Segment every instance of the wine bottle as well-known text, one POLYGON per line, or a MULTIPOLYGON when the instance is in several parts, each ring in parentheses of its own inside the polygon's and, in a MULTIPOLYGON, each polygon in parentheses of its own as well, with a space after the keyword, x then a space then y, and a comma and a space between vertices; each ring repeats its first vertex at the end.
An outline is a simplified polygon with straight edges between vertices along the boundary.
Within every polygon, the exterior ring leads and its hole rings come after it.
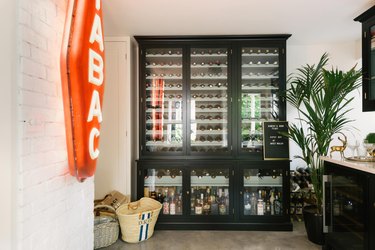
POLYGON ((212 142, 213 140, 214 139, 210 136, 207 136, 207 141, 212 142))
POLYGON ((208 197, 206 193, 206 197, 204 197, 203 212, 204 215, 209 215, 211 211, 211 206, 208 200, 208 197))
POLYGON ((169 206, 168 197, 166 196, 164 197, 163 206, 163 214, 169 214, 169 206))
POLYGON ((226 215, 227 212, 226 208, 225 199, 224 192, 222 192, 221 195, 219 205, 219 214, 222 215, 226 215))
POLYGON ((201 125, 199 128, 199 130, 204 131, 205 130, 205 126, 201 125))
POLYGON ((271 215, 274 215, 274 200, 275 202, 274 192, 271 192, 270 203, 271 215))
POLYGON ((264 215, 264 204, 263 199, 259 198, 261 199, 258 199, 257 206, 257 215, 264 215))
POLYGON ((210 125, 208 125, 207 128, 207 130, 212 131, 213 129, 214 128, 210 125))
POLYGON ((275 211, 275 215, 281 215, 282 212, 281 203, 279 199, 278 195, 275 196, 274 207, 275 211))
POLYGON ((251 210, 250 197, 249 193, 246 191, 244 195, 244 215, 249 215, 251 214, 251 210))
POLYGON ((176 213, 176 205, 175 200, 173 195, 171 198, 171 200, 169 206, 169 214, 171 215, 175 215, 176 213))
POLYGON ((215 188, 212 193, 211 200, 211 214, 216 215, 217 215, 219 210, 218 209, 217 196, 215 188))
POLYGON ((257 213, 257 199, 255 193, 253 192, 250 199, 251 209, 251 215, 256 215, 257 213))
POLYGON ((191 190, 190 201, 190 208, 191 212, 195 211, 195 209, 196 197, 195 190, 192 186, 191 190))

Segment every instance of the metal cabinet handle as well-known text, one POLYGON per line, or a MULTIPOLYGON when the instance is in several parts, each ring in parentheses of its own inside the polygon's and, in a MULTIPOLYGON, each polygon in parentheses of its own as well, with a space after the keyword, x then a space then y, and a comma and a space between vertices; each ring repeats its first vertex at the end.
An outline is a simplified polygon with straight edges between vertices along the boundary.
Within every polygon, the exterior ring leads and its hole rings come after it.
MULTIPOLYGON (((328 224, 327 226, 327 214, 326 213, 327 209, 331 209, 330 207, 331 201, 327 201, 330 203, 327 203, 326 190, 326 183, 330 183, 332 178, 330 175, 323 175, 323 181, 322 185, 323 195, 323 231, 324 233, 328 233, 330 229, 329 226, 328 224)), ((331 191, 331 187, 329 191, 330 193, 331 191)), ((332 218, 328 218, 330 221, 331 219, 332 218)), ((331 197, 331 194, 328 196, 331 197)))

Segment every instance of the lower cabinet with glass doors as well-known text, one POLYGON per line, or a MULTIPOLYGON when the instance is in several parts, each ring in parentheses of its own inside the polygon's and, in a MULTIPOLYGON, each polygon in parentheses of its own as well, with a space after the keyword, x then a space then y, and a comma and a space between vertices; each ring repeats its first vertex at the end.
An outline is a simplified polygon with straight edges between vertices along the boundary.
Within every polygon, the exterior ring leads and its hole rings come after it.
POLYGON ((176 161, 150 160, 138 160, 137 198, 149 197, 159 201, 162 205, 156 229, 233 230, 276 230, 285 231, 292 230, 292 225, 289 216, 289 161, 224 161, 186 160, 176 161))

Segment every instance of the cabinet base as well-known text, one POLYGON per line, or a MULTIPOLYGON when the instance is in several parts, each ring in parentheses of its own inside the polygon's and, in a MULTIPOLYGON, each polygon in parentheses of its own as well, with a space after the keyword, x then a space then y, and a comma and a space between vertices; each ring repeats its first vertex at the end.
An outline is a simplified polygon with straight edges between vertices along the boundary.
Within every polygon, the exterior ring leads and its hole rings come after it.
POLYGON ((265 231, 293 231, 293 225, 291 222, 279 223, 200 223, 178 222, 158 222, 155 227, 156 230, 232 230, 265 231))

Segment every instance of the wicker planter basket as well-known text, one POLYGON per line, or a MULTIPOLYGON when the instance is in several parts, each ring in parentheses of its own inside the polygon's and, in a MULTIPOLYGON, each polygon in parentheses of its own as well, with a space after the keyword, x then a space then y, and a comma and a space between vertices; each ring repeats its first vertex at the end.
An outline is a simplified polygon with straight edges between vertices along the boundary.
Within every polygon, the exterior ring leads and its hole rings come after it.
POLYGON ((103 215, 95 216, 94 227, 94 249, 96 249, 109 246, 116 242, 119 236, 119 225, 116 214, 115 214, 115 210, 112 206, 104 205, 98 205, 94 207, 94 211, 99 208, 106 208, 114 212, 113 216, 109 213, 105 213, 105 215, 103 215))
POLYGON ((152 236, 154 231, 154 227, 157 221, 158 216, 162 206, 159 202, 153 199, 144 197, 138 201, 121 205, 116 211, 120 224, 121 231, 122 235, 122 240, 131 243, 137 243, 146 240, 152 236))

